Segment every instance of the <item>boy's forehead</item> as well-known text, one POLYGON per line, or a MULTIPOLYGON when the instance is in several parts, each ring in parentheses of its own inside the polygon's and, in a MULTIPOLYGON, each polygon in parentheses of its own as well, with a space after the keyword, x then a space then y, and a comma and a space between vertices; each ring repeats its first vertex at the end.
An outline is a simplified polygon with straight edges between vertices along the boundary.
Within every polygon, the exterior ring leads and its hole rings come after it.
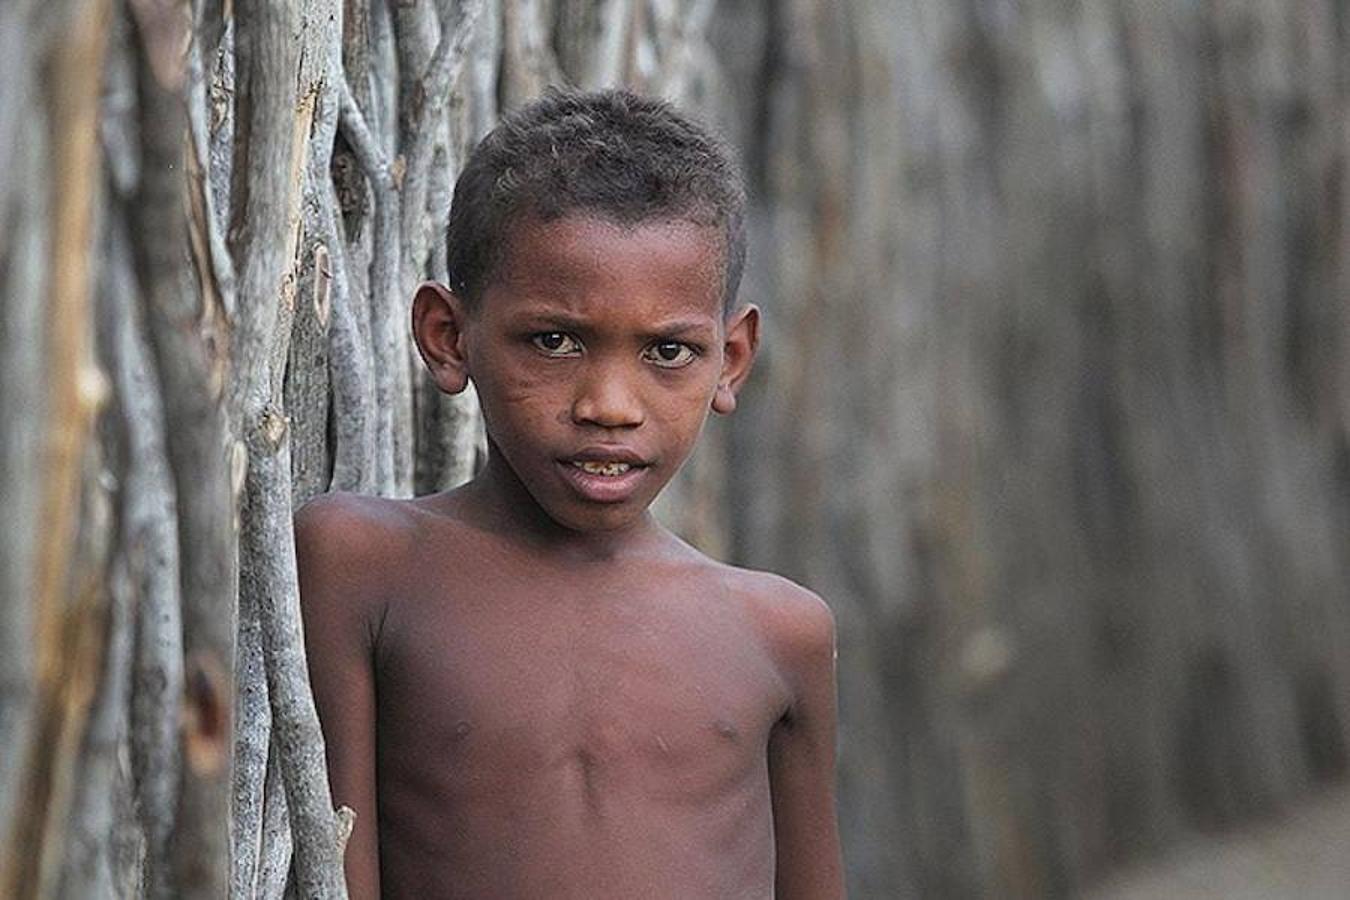
POLYGON ((720 264, 723 253, 724 236, 717 226, 679 217, 656 217, 629 222, 586 211, 575 211, 555 217, 522 216, 507 227, 504 241, 508 262, 513 250, 526 249, 537 254, 541 245, 569 254, 586 253, 632 243, 644 244, 654 252, 677 246, 687 247, 715 266, 720 264))
POLYGON ((660 218, 627 223, 588 213, 573 213, 550 219, 525 217, 508 227, 505 240, 492 282, 517 293, 566 299, 572 290, 608 281, 629 289, 638 287, 684 297, 714 313, 721 310, 724 279, 725 239, 721 228, 679 218, 660 218))

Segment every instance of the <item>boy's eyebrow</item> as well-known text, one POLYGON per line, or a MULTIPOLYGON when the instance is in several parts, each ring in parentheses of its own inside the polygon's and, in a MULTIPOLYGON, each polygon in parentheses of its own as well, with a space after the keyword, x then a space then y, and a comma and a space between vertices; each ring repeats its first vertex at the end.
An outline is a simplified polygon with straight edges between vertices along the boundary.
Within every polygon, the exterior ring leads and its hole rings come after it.
MULTIPOLYGON (((542 309, 522 310, 510 317, 516 322, 537 325, 557 326, 561 329, 580 330, 594 327, 595 323, 589 318, 579 317, 560 310, 542 309)), ((671 337, 694 334, 702 334, 716 331, 716 323, 710 319, 689 318, 691 319, 676 319, 655 323, 645 329, 645 336, 649 338, 671 337)))
POLYGON ((716 325, 712 320, 688 319, 681 319, 661 323, 649 329, 649 336, 654 338, 695 334, 715 331, 716 325))
POLYGON ((574 329, 586 327, 589 323, 586 319, 572 315, 563 311, 549 308, 539 308, 537 309, 524 309, 516 311, 510 315, 510 321, 523 323, 555 325, 565 328, 574 329))

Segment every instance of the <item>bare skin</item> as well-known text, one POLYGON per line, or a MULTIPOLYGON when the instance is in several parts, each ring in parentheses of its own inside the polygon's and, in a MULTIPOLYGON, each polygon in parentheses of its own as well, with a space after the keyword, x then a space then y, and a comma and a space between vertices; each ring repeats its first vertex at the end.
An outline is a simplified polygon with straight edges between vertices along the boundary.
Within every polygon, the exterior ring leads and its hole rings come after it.
POLYGON ((423 285, 414 308, 414 330, 432 374, 446 391, 476 381, 490 436, 489 465, 469 486, 410 502, 330 494, 297 515, 297 541, 311 674, 325 734, 334 797, 358 812, 345 864, 352 898, 837 898, 843 895, 834 799, 834 636, 832 616, 819 598, 781 578, 728 567, 704 557, 654 522, 646 507, 687 455, 709 410, 729 413, 754 353, 759 318, 752 307, 722 316, 717 241, 697 226, 665 223, 622 228, 575 216, 517 229, 502 273, 473 310, 439 285, 423 285))

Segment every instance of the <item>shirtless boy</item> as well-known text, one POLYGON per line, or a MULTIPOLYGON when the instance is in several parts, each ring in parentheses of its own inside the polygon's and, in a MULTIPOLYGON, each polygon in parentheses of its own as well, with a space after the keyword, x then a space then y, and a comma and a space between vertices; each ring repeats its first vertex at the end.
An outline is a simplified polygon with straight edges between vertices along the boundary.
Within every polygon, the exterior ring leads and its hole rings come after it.
POLYGON ((819 598, 786 580, 710 561, 655 522, 647 507, 688 455, 709 411, 731 413, 757 347, 759 312, 734 300, 744 256, 743 189, 722 145, 664 104, 621 93, 554 93, 504 120, 476 149, 456 187, 448 236, 451 284, 424 283, 414 299, 413 328, 423 358, 440 390, 455 392, 475 383, 489 436, 486 466, 468 485, 408 502, 328 494, 297 514, 296 531, 311 676, 325 735, 334 800, 358 813, 345 857, 353 898, 617 898, 826 900, 843 896, 834 793, 834 620, 819 598))

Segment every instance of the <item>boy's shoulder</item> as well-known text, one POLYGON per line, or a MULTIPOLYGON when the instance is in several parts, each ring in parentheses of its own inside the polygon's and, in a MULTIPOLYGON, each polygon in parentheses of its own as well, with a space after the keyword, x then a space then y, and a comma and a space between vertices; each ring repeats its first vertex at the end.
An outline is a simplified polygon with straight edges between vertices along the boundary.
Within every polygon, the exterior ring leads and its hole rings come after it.
POLYGON ((302 600, 313 601, 318 594, 339 595, 346 599, 387 593, 391 580, 404 570, 403 562, 416 546, 417 512, 412 502, 343 492, 332 492, 314 496, 296 510, 293 518, 297 563, 301 584, 302 600))
POLYGON ((772 659, 794 697, 802 696, 830 678, 836 659, 836 622, 832 611, 823 599, 812 591, 778 574, 723 565, 728 581, 752 621, 766 651, 772 659))
POLYGON ((387 551, 410 539, 415 525, 414 507, 407 501, 343 492, 330 492, 313 496, 295 511, 294 524, 297 542, 309 545, 317 543, 324 552, 338 556, 365 555, 377 549, 387 551))
POLYGON ((778 574, 730 565, 698 554, 708 574, 720 581, 729 595, 745 609, 773 652, 783 662, 799 664, 828 654, 832 658, 834 653, 836 624, 832 610, 818 594, 778 574))

